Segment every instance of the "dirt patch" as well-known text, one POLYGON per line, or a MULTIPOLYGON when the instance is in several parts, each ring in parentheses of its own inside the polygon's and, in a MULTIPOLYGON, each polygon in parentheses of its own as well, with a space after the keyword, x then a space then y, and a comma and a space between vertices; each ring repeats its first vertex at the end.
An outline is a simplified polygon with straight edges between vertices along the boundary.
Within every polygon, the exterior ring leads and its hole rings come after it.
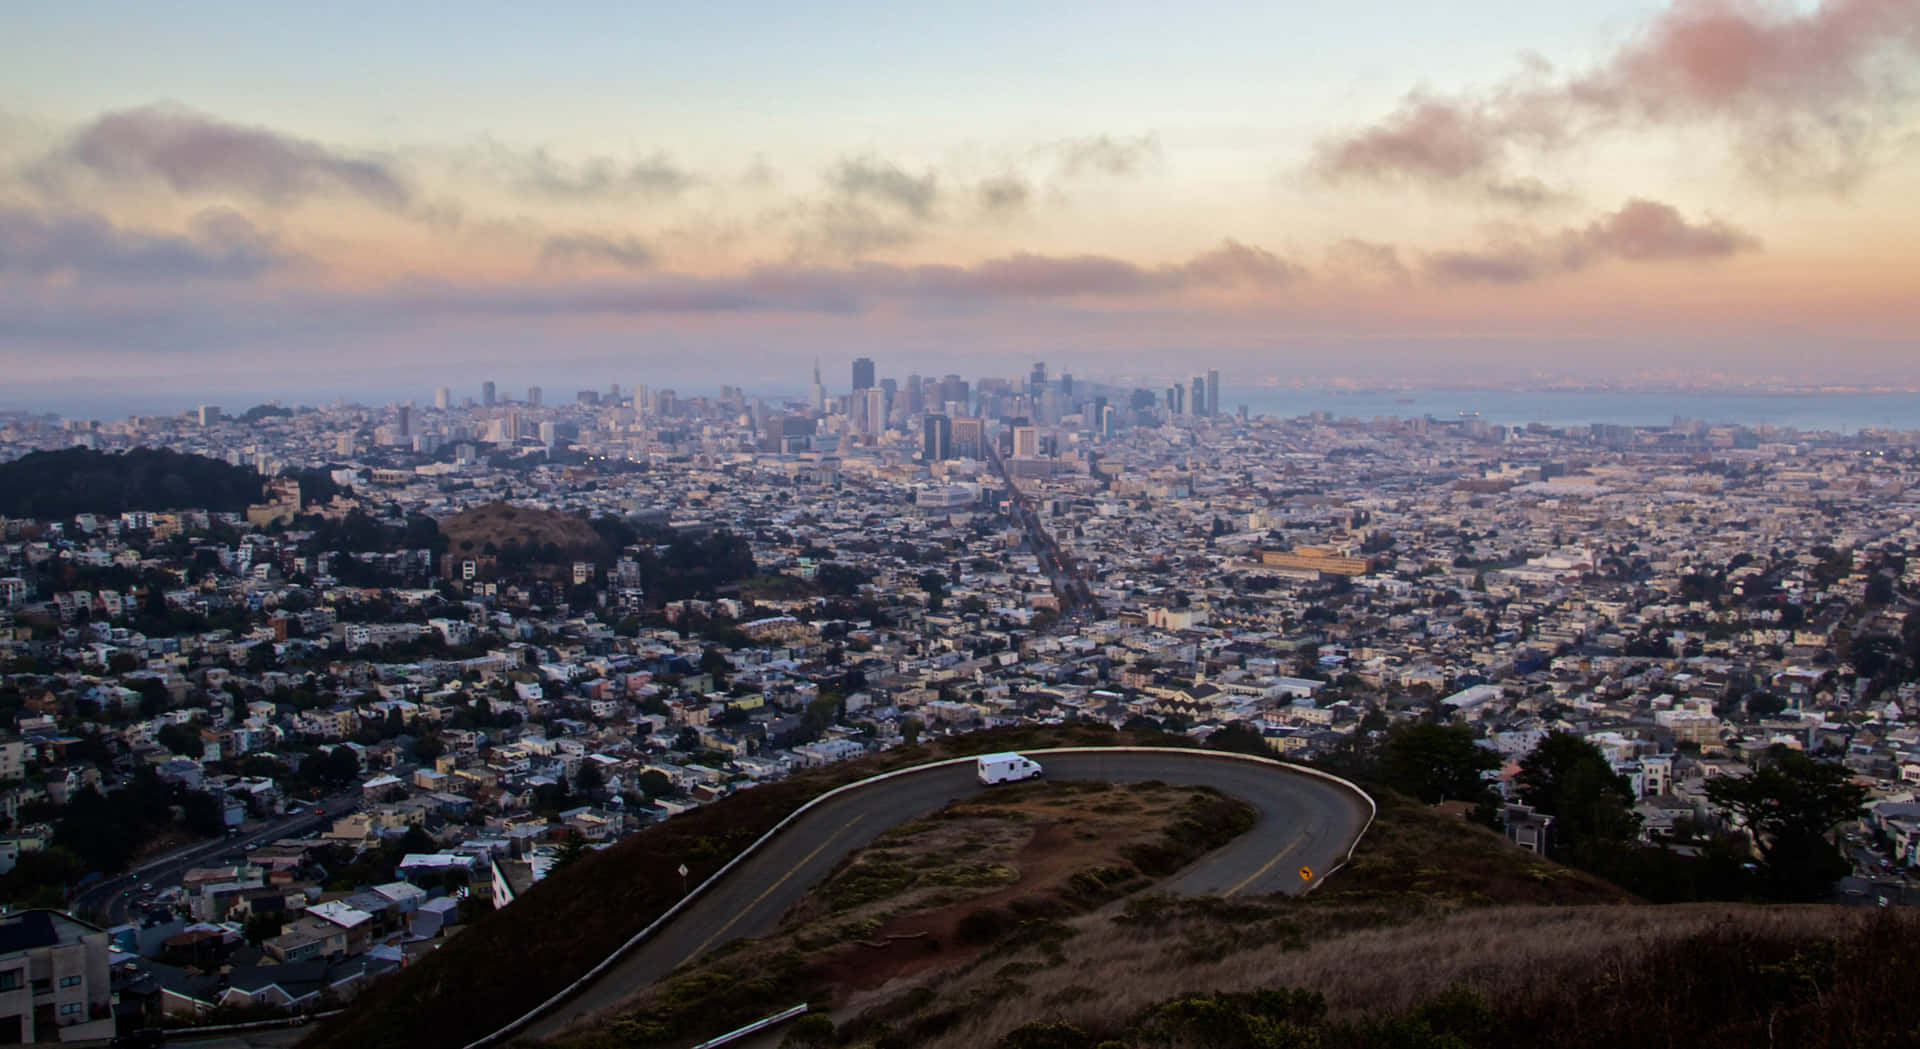
POLYGON ((971 961, 988 948, 986 943, 968 943, 960 927, 971 915, 998 910, 1037 917, 1068 912, 1071 904, 1053 898, 1072 876, 1091 866, 1109 866, 1122 859, 1118 848, 1088 850, 1068 823, 1051 822, 1035 826, 1012 860, 1019 873, 1018 882, 949 905, 888 920, 866 941, 855 942, 823 959, 816 968, 825 982, 836 988, 835 999, 842 1002, 849 993, 876 988, 895 979, 971 961))

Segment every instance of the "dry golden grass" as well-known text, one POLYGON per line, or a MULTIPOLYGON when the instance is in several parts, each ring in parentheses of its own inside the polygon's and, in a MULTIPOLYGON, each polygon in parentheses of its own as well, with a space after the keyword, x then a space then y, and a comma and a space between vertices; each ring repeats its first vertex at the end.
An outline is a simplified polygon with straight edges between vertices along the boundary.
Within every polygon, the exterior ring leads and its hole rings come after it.
POLYGON ((898 827, 850 857, 786 916, 779 931, 761 940, 733 940, 654 987, 642 989, 617 1007, 570 1027, 561 1040, 584 1049, 606 1045, 640 1045, 714 1033, 765 1014, 769 992, 786 1000, 835 998, 852 989, 877 985, 898 974, 950 968, 973 960, 985 946, 969 938, 968 921, 991 911, 993 934, 1027 916, 1073 914, 1088 898, 1076 888, 1075 875, 1091 869, 1126 872, 1125 887, 1150 885, 1125 858, 1139 847, 1169 849, 1167 830, 1200 810, 1248 809, 1205 788, 1046 781, 1007 787, 898 827))
MULTIPOLYGON (((1702 904, 1677 906, 1495 907, 1463 911, 1390 928, 1360 931, 1301 949, 1268 946, 1239 952, 1214 961, 1196 961, 1180 951, 1182 940, 1205 921, 1179 921, 1151 930, 1116 923, 1112 911, 1070 921, 1081 933, 1063 946, 1064 961, 1046 962, 1041 951, 1024 951, 949 980, 927 979, 941 1003, 969 1002, 958 1023, 922 1043, 928 1049, 971 1049, 993 1045, 1016 1026, 1039 1021, 1063 1021, 1091 1031, 1114 1028, 1159 1002, 1201 989, 1211 993, 1287 987, 1324 993, 1331 1018, 1399 1012, 1447 988, 1465 986, 1504 1006, 1521 1006, 1575 981, 1605 980, 1655 947, 1727 926, 1762 935, 1813 939, 1857 928, 1872 918, 1871 912, 1838 908, 1702 904), (1006 963, 1042 962, 1011 979, 999 974, 1006 963)), ((890 997, 909 989, 888 987, 890 997)))

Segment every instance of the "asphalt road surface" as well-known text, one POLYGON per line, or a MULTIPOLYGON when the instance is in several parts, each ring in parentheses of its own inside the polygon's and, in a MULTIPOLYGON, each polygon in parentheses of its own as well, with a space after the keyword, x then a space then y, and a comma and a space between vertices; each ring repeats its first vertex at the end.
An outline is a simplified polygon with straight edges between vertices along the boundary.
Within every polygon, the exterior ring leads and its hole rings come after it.
POLYGON ((143 883, 151 883, 157 891, 177 885, 187 869, 235 864, 245 857, 247 844, 259 845, 329 827, 333 819, 351 810, 360 802, 358 792, 349 792, 318 802, 302 800, 291 814, 261 823, 235 836, 201 842, 145 862, 129 872, 97 883, 75 897, 70 907, 75 914, 95 916, 106 928, 128 921, 132 901, 129 893, 143 883), (314 809, 324 809, 323 815, 315 815, 314 809))
MULTIPOLYGON (((621 1001, 710 949, 739 937, 764 935, 840 861, 890 828, 982 792, 972 762, 900 776, 869 789, 850 792, 809 811, 586 989, 516 1035, 543 1040, 621 1001)), ((1274 764, 1243 761, 1199 751, 1124 752, 1035 753, 1051 780, 1146 781, 1212 786, 1255 807, 1259 816, 1253 829, 1163 882, 1163 890, 1186 895, 1253 895, 1302 892, 1343 859, 1370 816, 1367 803, 1342 786, 1274 764)))

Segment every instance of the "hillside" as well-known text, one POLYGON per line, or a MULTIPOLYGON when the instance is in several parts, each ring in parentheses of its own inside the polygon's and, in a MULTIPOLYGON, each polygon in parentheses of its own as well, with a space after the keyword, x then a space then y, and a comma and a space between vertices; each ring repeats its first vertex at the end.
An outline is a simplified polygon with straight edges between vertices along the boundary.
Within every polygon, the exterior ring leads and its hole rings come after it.
MULTIPOLYGON (((1919 981, 1907 959, 1920 922, 1904 912, 1726 904, 1647 906, 1591 876, 1540 860, 1487 832, 1383 791, 1380 818, 1348 867, 1306 898, 1177 900, 1145 893, 1062 923, 1043 939, 1008 937, 975 962, 951 970, 916 972, 871 992, 845 986, 824 1002, 838 1027, 819 1017, 794 1033, 806 1045, 949 1049, 1126 1049, 1130 1047, 1500 1049, 1521 1046, 1604 1048, 1628 1044, 1849 1046, 1908 1045, 1920 1020, 1919 981)), ((578 1049, 614 1044, 583 1038, 578 1049)))
POLYGON ((301 1044, 312 1049, 406 1049, 421 1045, 464 1044, 506 1024, 571 982, 677 901, 682 883, 675 869, 683 861, 697 884, 800 805, 835 786, 892 769, 965 754, 1056 746, 1165 744, 1167 738, 1086 726, 1030 726, 938 740, 866 757, 742 791, 642 831, 605 850, 589 853, 570 867, 538 883, 510 907, 486 916, 442 949, 375 986, 344 1015, 328 1022, 301 1044))
POLYGON ((461 561, 472 559, 480 564, 483 579, 503 570, 529 570, 536 574, 551 574, 577 560, 600 562, 609 555, 603 540, 585 519, 572 514, 498 502, 472 508, 439 520, 438 529, 447 542, 446 564, 455 569, 461 561))
POLYGON ((1252 825, 1254 810, 1208 789, 1147 782, 1124 785, 1062 782, 1020 784, 960 803, 894 829, 844 862, 812 895, 788 913, 779 931, 762 939, 740 939, 720 947, 624 1005, 559 1040, 580 1049, 686 1041, 722 1033, 767 1014, 769 1002, 829 1001, 921 971, 948 971, 1005 949, 1007 943, 1045 940, 1065 933, 1061 920, 1131 893, 1225 843, 1252 825))
POLYGON ((0 465, 0 517, 60 519, 83 513, 114 515, 124 512, 196 509, 236 513, 262 498, 262 479, 253 470, 195 454, 152 448, 134 448, 118 455, 72 447, 56 451, 31 453, 0 465))
MULTIPOLYGON (((1138 825, 1119 818, 1134 789, 1054 784, 955 807, 900 829, 847 860, 771 937, 728 945, 559 1044, 582 1048, 683 1045, 804 999, 824 1014, 790 1030, 794 1045, 1030 1049, 1173 1046, 1407 1046, 1411 1047, 1612 1046, 1639 1040, 1729 1046, 1761 1043, 1821 1046, 1909 1044, 1920 1018, 1920 978, 1906 961, 1920 923, 1901 912, 1723 904, 1648 906, 1601 879, 1536 858, 1491 833, 1382 790, 1380 817, 1348 865, 1309 897, 1218 900, 1161 897, 1131 852, 1193 799, 1170 787, 1138 796, 1138 825)), ((883 754, 742 792, 589 855, 371 993, 304 1043, 322 1049, 465 1043, 562 986, 673 901, 682 856, 698 881, 798 804, 839 782, 956 753, 1090 743, 1167 742, 1073 726, 996 732, 883 754)))

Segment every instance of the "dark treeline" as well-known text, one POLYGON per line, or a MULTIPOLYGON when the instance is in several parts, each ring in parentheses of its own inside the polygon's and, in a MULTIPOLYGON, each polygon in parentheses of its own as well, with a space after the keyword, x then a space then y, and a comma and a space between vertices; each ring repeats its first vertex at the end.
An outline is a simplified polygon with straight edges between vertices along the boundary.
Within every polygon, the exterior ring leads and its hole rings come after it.
POLYGON ((76 448, 32 453, 0 466, 0 516, 63 520, 80 513, 113 514, 134 510, 204 509, 234 513, 261 499, 262 481, 255 471, 206 457, 164 449, 136 448, 119 455, 76 448))

